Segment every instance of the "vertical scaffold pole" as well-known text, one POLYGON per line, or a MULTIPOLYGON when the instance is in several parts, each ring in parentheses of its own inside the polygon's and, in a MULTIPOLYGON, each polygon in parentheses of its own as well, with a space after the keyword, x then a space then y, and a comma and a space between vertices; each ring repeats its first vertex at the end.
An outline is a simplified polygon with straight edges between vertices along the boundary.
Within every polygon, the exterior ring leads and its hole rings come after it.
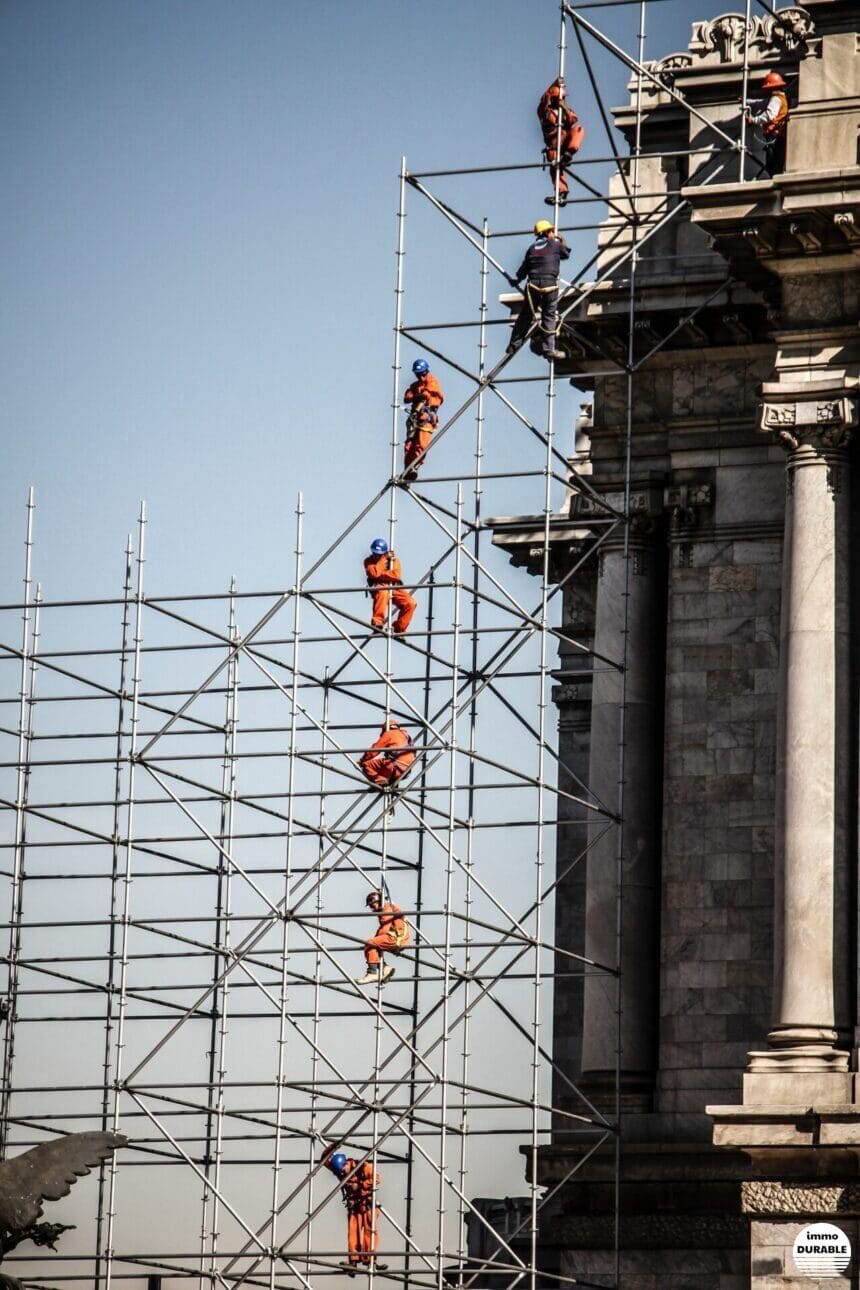
MULTIPOLYGON (((127 704, 126 695, 132 578, 133 550, 132 537, 129 533, 126 542, 117 711, 117 726, 115 746, 114 792, 112 827, 108 955, 105 996, 105 1032, 104 1036, 101 1129, 105 1132, 109 1127, 114 1026, 114 999, 117 958, 117 906, 121 844, 120 831, 123 798, 125 720, 127 704)), ((101 1265, 104 1255, 106 1186, 109 1167, 103 1162, 100 1166, 97 1212, 96 1251, 94 1275, 94 1290, 100 1290, 101 1265)))
MULTIPOLYGON (((425 860, 425 830, 420 827, 418 837, 417 860, 415 886, 415 904, 412 913, 415 964, 411 1008, 411 1033, 415 1033, 418 1024, 422 955, 421 935, 423 902, 423 879, 425 860)), ((407 1124, 405 1211, 405 1231, 407 1238, 404 1269, 404 1285, 408 1285, 410 1276, 414 1212, 414 1141, 416 1126, 414 1111, 410 1111, 407 1124)), ((434 621, 435 574, 432 568, 427 581, 427 607, 425 633, 424 676, 422 707, 423 724, 425 731, 430 715, 432 658, 431 649, 434 621)), ((419 816, 423 822, 427 804, 426 758, 422 757, 420 767, 419 816)), ((409 1107, 414 1108, 417 1091, 417 1062, 412 1055, 409 1070, 409 1107)))
POLYGON ((739 181, 744 182, 746 178, 747 138, 747 130, 746 107, 748 97, 749 71, 749 50, 751 19, 751 0, 745 0, 742 84, 742 99, 740 134, 739 165, 739 181))
MULTIPOLYGON (((322 953, 320 948, 323 934, 322 909, 322 884, 318 881, 315 886, 314 931, 313 1007, 308 1154, 307 1195, 307 1221, 305 1229, 305 1275, 310 1277, 313 1239, 314 1186, 316 1163, 316 1141, 319 1130, 319 1105, 318 1082, 320 1066, 321 992, 322 953)), ((328 773, 329 720, 330 698, 330 668, 326 666, 323 683, 322 716, 320 726, 321 739, 319 793, 317 865, 321 868, 326 850, 326 793, 328 773)))
POLYGON ((461 570, 463 535, 463 511, 462 484, 458 482, 456 497, 456 523, 454 552, 451 685, 451 719, 448 735, 450 742, 449 767, 447 845, 444 906, 444 966, 441 984, 442 989, 440 1086, 438 1185, 437 1274, 437 1290, 443 1290, 445 1283, 445 1235, 447 1148, 449 1097, 449 1059, 450 1037, 449 1004, 453 952, 452 913, 456 833, 458 694, 461 618, 460 614, 461 570))
POLYGON ((30 678, 32 559, 34 507, 34 490, 31 486, 28 493, 23 584, 24 588, 22 622, 17 742, 17 780, 15 806, 15 833, 10 901, 10 923, 7 996, 8 1010, 4 1038, 2 1098, 0 1102, 0 1158, 5 1158, 8 1145, 8 1131, 11 1097, 18 1001, 19 963, 20 954, 26 836, 26 797, 29 774, 28 758, 30 742, 27 738, 30 678))
POLYGON ((213 991, 209 1035, 208 1070, 208 1100, 205 1135, 204 1180, 201 1209, 200 1290, 205 1280, 214 1289, 217 1278, 217 1258, 220 1218, 220 1184, 223 1153, 224 1090, 229 1022, 229 974, 225 971, 230 954, 232 905, 232 866, 227 859, 233 851, 235 807, 237 788, 238 654, 235 647, 238 639, 236 620, 236 577, 231 579, 228 603, 228 662, 226 683, 224 741, 217 864, 213 968, 213 991))
MULTIPOLYGON (((473 681, 469 707, 469 753, 468 757, 464 902, 464 973, 462 1021, 461 1074, 462 1094, 460 1106, 458 1189, 458 1280, 462 1279, 466 1253, 465 1203, 468 1157, 469 1109, 469 1075, 471 1012, 472 924, 474 845, 474 818, 476 805, 477 702, 475 681, 473 681)), ((487 254, 489 243, 489 226, 486 216, 482 222, 482 238, 480 268, 480 307, 478 337, 478 377, 482 384, 476 406, 475 437, 473 560, 471 642, 471 673, 476 679, 478 671, 481 531, 483 440, 486 389, 483 384, 486 368, 489 263, 487 254)))
MULTIPOLYGON (((133 667, 127 783, 125 856, 121 924, 118 1001, 113 1075, 113 1103, 112 1128, 115 1133, 120 1130, 122 1084, 128 980, 129 944, 134 843, 134 821, 138 735, 140 712, 142 629, 143 624, 146 510, 143 501, 139 512, 137 571, 135 599, 135 621, 133 641, 133 667)), ((118 1175, 117 1154, 111 1157, 105 1263, 105 1290, 110 1288, 115 1252, 114 1248, 118 1175)))
MULTIPOLYGON (((279 1212, 279 1194, 284 1082, 286 1058, 286 1019, 288 1002, 290 907, 292 894, 295 830, 295 784, 297 764, 298 689, 301 635, 303 526, 304 511, 302 494, 298 493, 296 508, 296 532, 291 659, 291 688, 290 701, 288 794, 282 927, 275 1112, 275 1145, 272 1172, 272 1194, 269 1245, 271 1251, 278 1251, 277 1224, 279 1212)), ((269 1254, 269 1290, 275 1289, 276 1255, 269 1254)))

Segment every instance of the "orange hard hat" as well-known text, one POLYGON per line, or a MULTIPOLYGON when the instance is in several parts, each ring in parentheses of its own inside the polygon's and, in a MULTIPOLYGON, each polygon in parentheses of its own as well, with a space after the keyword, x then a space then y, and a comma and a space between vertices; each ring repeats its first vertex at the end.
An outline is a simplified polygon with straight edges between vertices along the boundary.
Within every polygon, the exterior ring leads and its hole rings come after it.
POLYGON ((762 84, 762 89, 776 89, 785 88, 786 82, 778 72, 772 71, 766 75, 762 84))

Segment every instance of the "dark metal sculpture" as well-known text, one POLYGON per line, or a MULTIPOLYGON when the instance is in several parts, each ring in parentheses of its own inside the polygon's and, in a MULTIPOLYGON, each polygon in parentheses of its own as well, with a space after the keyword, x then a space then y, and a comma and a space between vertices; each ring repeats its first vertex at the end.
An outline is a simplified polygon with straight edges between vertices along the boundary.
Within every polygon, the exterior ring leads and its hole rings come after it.
MULTIPOLYGON (((25 1239, 54 1250, 56 1240, 70 1225, 39 1222, 45 1200, 56 1200, 68 1194, 78 1177, 84 1176, 128 1141, 124 1136, 110 1132, 93 1131, 66 1135, 37 1145, 16 1158, 0 1163, 0 1260, 25 1239)), ((0 1290, 20 1290, 20 1281, 0 1273, 0 1290)))

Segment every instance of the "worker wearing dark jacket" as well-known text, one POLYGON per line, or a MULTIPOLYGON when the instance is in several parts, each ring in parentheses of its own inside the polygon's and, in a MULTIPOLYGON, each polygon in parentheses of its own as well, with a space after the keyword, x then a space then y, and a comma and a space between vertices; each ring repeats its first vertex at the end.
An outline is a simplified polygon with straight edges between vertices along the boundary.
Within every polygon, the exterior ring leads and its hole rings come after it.
POLYGON ((387 721, 383 724, 379 738, 360 758, 359 765, 366 778, 374 785, 381 788, 389 787, 406 775, 416 760, 410 736, 399 724, 393 721, 387 721))
POLYGON ((355 1268, 362 1264, 369 1266, 372 1262, 376 1270, 386 1270, 387 1265, 378 1261, 375 1254, 378 1247, 379 1227, 379 1207, 375 1205, 375 1193, 382 1179, 369 1160, 359 1163, 341 1151, 335 1151, 335 1144, 329 1144, 320 1160, 342 1183, 341 1191, 348 1216, 348 1260, 344 1260, 341 1265, 349 1269, 353 1277, 355 1268))
POLYGON ((568 185, 565 170, 580 147, 584 136, 584 129, 578 122, 577 116, 564 102, 566 95, 563 78, 559 77, 550 85, 541 98, 537 109, 544 140, 544 154, 549 167, 554 189, 553 194, 545 198, 546 204, 565 206, 568 195, 568 185))
POLYGON ((548 359, 564 358, 564 353, 556 348, 558 281, 561 262, 569 257, 570 251, 562 236, 556 233, 548 220, 538 220, 533 228, 538 238, 528 249, 513 281, 516 286, 526 277, 523 304, 518 314, 506 353, 512 354, 521 346, 533 322, 539 318, 538 329, 532 336, 531 347, 535 353, 542 353, 548 359))
POLYGON ((764 168, 771 177, 784 172, 786 159, 786 131, 789 115, 789 108, 786 93, 786 82, 778 72, 770 71, 762 83, 763 96, 759 106, 746 108, 747 119, 750 124, 759 126, 764 137, 764 168))
POLYGON ((370 555, 363 561, 368 586, 371 590, 373 598, 371 626, 377 631, 385 628, 390 598, 399 611, 391 629, 395 635, 405 635, 417 608, 417 601, 402 585, 402 569, 400 561, 383 538, 375 538, 371 544, 370 555))

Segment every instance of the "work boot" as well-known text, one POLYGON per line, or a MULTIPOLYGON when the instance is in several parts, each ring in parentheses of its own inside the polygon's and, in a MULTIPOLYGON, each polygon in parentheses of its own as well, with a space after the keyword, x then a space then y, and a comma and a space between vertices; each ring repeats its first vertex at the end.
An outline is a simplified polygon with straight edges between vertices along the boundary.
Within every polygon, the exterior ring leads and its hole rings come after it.
POLYGON ((395 974, 395 969, 393 965, 384 965, 382 972, 382 984, 384 984, 395 974))
POLYGON ((564 359, 566 356, 564 351, 555 348, 544 351, 544 357, 548 360, 557 360, 564 359))
POLYGON ((375 1271, 388 1271, 388 1265, 378 1260, 373 1260, 373 1266, 375 1271))
POLYGON ((356 1276, 357 1265, 347 1260, 342 1260, 339 1265, 346 1269, 349 1276, 353 1278, 356 1276))
POLYGON ((370 625, 372 630, 378 632, 385 632, 385 622, 380 622, 372 621, 370 625))
POLYGON ((368 967, 365 975, 357 979, 355 983, 361 985, 366 985, 376 982, 379 978, 379 973, 377 968, 373 967, 368 967))

